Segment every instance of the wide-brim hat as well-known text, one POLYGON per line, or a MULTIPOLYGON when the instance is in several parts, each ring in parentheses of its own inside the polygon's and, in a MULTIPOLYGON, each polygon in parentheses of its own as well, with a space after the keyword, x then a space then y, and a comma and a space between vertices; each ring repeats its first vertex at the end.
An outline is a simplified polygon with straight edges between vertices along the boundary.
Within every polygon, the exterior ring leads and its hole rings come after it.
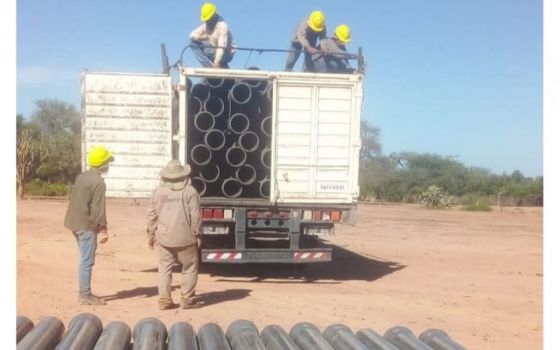
POLYGON ((160 176, 167 179, 178 179, 186 177, 190 174, 192 168, 188 164, 184 166, 177 160, 172 160, 165 166, 167 167, 162 168, 160 172, 160 176))

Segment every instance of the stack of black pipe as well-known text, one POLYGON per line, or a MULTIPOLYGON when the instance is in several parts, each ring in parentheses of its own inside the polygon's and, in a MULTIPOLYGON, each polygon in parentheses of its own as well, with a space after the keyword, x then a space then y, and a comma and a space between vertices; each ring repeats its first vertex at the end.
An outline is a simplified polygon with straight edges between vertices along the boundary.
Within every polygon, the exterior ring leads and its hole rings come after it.
POLYGON ((272 93, 271 84, 266 80, 252 80, 207 78, 192 87, 188 93, 187 118, 187 145, 188 161, 192 168, 191 179, 193 185, 202 197, 259 198, 268 198, 270 194, 270 155, 272 124, 272 93))

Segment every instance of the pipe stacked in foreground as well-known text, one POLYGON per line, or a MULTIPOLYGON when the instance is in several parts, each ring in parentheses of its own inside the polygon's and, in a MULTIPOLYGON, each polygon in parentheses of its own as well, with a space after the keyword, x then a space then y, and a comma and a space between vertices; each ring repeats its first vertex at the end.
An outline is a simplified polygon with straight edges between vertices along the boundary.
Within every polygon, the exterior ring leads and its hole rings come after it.
POLYGON ((225 331, 218 324, 210 322, 203 325, 196 331, 190 324, 180 321, 170 325, 169 331, 163 322, 156 318, 150 317, 139 320, 135 325, 132 332, 128 325, 120 321, 113 321, 103 327, 101 320, 95 315, 88 313, 82 313, 75 316, 70 322, 66 331, 63 323, 56 317, 45 317, 35 325, 26 316, 17 316, 17 340, 17 350, 77 349, 84 350, 180 350, 215 350, 219 349, 230 350, 387 350, 465 350, 465 348, 440 329, 427 329, 418 337, 408 328, 399 326, 388 329, 383 336, 368 328, 362 329, 355 333, 347 326, 340 324, 329 325, 322 333, 313 323, 303 322, 297 323, 287 332, 279 325, 269 325, 260 332, 254 323, 248 320, 233 321, 225 331))

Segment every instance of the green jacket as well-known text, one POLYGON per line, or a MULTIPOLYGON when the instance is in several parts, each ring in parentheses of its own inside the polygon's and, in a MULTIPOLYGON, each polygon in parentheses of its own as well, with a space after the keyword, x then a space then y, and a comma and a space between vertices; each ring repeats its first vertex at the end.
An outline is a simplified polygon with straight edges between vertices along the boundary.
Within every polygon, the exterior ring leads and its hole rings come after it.
POLYGON ((103 179, 100 175, 100 172, 94 169, 90 169, 78 175, 73 186, 71 188, 69 196, 69 203, 64 222, 64 226, 72 231, 85 230, 97 232, 107 227, 105 199, 106 186, 103 179))

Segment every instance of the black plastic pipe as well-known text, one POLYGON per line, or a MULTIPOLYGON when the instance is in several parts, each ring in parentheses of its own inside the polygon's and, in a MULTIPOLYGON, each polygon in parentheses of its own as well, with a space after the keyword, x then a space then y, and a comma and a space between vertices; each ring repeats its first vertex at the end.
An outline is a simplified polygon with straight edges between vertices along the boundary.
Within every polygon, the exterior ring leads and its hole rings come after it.
POLYGON ((352 330, 348 327, 344 325, 340 324, 334 324, 327 327, 323 333, 323 337, 332 345, 334 349, 339 350, 369 350, 354 334, 352 330))
POLYGON ((456 342, 450 337, 443 330, 437 329, 429 329, 420 334, 419 339, 431 347, 435 350, 466 350, 466 348, 456 342))
POLYGON ((16 321, 16 343, 20 341, 27 333, 33 329, 34 325, 34 324, 30 319, 25 316, 17 316, 16 321))
POLYGON ((241 113, 234 113, 228 120, 228 129, 237 134, 241 134, 245 132, 249 129, 250 124, 249 119, 245 114, 241 113))
POLYGON ((114 321, 106 325, 97 342, 93 350, 126 350, 130 349, 132 333, 130 327, 125 323, 121 321, 114 321))
POLYGON ((263 342, 268 350, 299 350, 298 346, 294 342, 292 338, 279 326, 275 325, 269 325, 262 330, 261 334, 261 338, 263 342))
POLYGON ((168 337, 168 345, 167 350, 198 350, 198 345, 195 331, 191 325, 185 322, 177 322, 170 327, 168 337))
POLYGON ((207 164, 211 161, 212 155, 211 149, 206 145, 204 144, 196 144, 191 150, 191 160, 197 165, 202 166, 207 164))
POLYGON ((328 342, 325 338, 323 338, 318 328, 312 324, 307 322, 302 322, 293 326, 289 333, 292 338, 297 345, 303 350, 334 350, 332 346, 328 342))
POLYGON ((206 101, 210 96, 210 89, 207 85, 199 83, 200 84, 195 84, 192 88, 191 92, 191 96, 199 98, 202 102, 206 101))
POLYGON ((251 100, 252 96, 252 90, 250 86, 244 82, 238 82, 233 85, 230 91, 229 96, 231 100, 238 104, 242 105, 247 103, 251 100))
POLYGON ((261 121, 260 130, 263 134, 269 137, 271 136, 272 132, 272 118, 271 116, 267 116, 261 121))
POLYGON ((219 97, 211 95, 204 103, 204 109, 215 117, 220 117, 224 112, 225 105, 223 100, 219 97))
POLYGON ((166 326, 159 319, 150 317, 140 320, 135 326, 133 332, 133 350, 166 350, 167 331, 166 326))
POLYGON ((256 150, 259 146, 259 142, 260 142, 259 138, 257 134, 251 131, 246 131, 239 136, 239 145, 244 151, 248 152, 252 152, 256 150))
POLYGON ((423 342, 418 339, 411 330, 406 327, 399 326, 395 326, 386 331, 383 337, 401 350, 433 350, 432 348, 423 342))
POLYGON ((216 129, 211 129, 205 134, 204 139, 205 144, 212 150, 215 151, 221 150, 224 146, 226 142, 226 138, 224 132, 220 130, 216 129))
POLYGON ((44 318, 17 343, 17 350, 53 350, 60 340, 65 330, 64 324, 58 318, 49 316, 44 318))
POLYGON ((246 164, 244 164, 244 165, 236 170, 235 175, 238 181, 243 185, 250 185, 255 182, 256 178, 256 174, 257 174, 255 169, 252 165, 246 164))
POLYGON ((262 198, 268 198, 270 195, 270 180, 267 178, 269 177, 266 177, 260 181, 259 184, 259 192, 262 198))
POLYGON ((400 350, 392 344, 376 332, 370 329, 362 329, 356 333, 356 337, 370 350, 400 350))
POLYGON ((205 180, 201 177, 197 176, 191 178, 191 185, 196 189, 200 196, 202 196, 206 193, 207 189, 207 184, 205 180))
POLYGON ((201 167, 200 172, 200 176, 204 181, 208 183, 212 183, 218 180, 221 174, 220 168, 217 164, 211 163, 201 167))
POLYGON ((101 320, 95 315, 88 313, 82 313, 77 315, 70 321, 67 332, 64 335, 62 339, 56 348, 56 350, 66 350, 77 349, 92 350, 97 342, 103 330, 103 326, 101 320))
POLYGON ((239 197, 242 193, 243 191, 243 187, 241 183, 235 178, 231 177, 223 181, 222 186, 222 194, 225 196, 229 198, 235 198, 239 197))
POLYGON ((194 125, 196 129, 200 132, 206 132, 214 128, 215 124, 215 120, 213 114, 210 113, 206 111, 201 111, 203 112, 200 112, 194 116, 194 125))
POLYGON ((233 167, 240 167, 245 164, 245 163, 247 159, 247 155, 245 151, 241 148, 239 146, 233 145, 226 151, 225 157, 228 164, 229 165, 233 167))
POLYGON ((270 169, 271 165, 271 154, 270 149, 267 145, 261 152, 261 158, 260 156, 261 163, 265 168, 270 169))
POLYGON ((207 323, 200 328, 197 333, 198 342, 199 346, 199 350, 232 350, 226 338, 222 329, 217 324, 213 323, 207 323))
POLYGON ((248 320, 237 320, 231 323, 226 332, 226 337, 229 341, 232 350, 267 350, 264 344, 259 336, 258 330, 254 324, 254 323, 248 320))

